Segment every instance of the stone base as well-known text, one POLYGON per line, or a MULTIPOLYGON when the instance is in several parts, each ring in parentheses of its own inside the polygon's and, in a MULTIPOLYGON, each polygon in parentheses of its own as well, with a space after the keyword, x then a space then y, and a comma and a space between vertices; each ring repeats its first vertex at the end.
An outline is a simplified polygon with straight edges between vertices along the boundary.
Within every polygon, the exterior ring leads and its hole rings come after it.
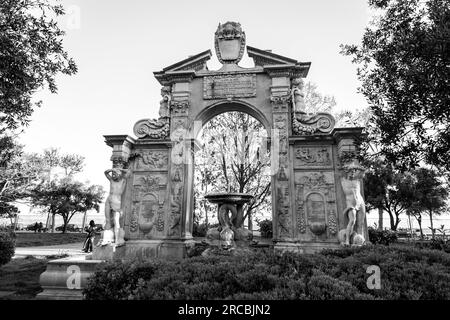
POLYGON ((91 259, 95 260, 114 261, 137 260, 143 261, 154 258, 171 259, 181 259, 188 256, 188 251, 195 246, 195 241, 191 240, 128 240, 125 245, 117 247, 112 245, 101 246, 94 248, 91 259))
POLYGON ((107 244, 109 245, 94 247, 91 256, 86 257, 89 259, 94 260, 112 261, 115 260, 120 260, 119 256, 120 257, 124 255, 125 247, 124 245, 118 247, 113 244, 107 244))
POLYGON ((79 300, 83 299, 82 290, 86 286, 88 277, 92 275, 98 265, 104 261, 96 260, 87 260, 74 257, 69 257, 48 262, 46 271, 40 275, 40 284, 44 290, 37 295, 36 299, 41 300, 79 300))
POLYGON ((130 240, 125 243, 124 250, 116 253, 116 258, 123 260, 147 260, 152 258, 171 259, 182 259, 188 257, 188 251, 195 246, 195 241, 191 240, 130 240))
POLYGON ((277 242, 274 246, 275 251, 284 252, 288 251, 289 252, 294 252, 302 254, 312 254, 317 253, 325 249, 338 249, 343 247, 339 243, 325 242, 304 242, 300 243, 282 242, 277 242))
POLYGON ((125 245, 117 247, 110 245, 95 247, 92 254, 83 259, 73 257, 55 260, 48 262, 46 271, 40 275, 40 283, 44 291, 38 294, 36 299, 41 300, 79 300, 83 299, 82 290, 86 287, 88 277, 92 275, 99 264, 106 261, 147 260, 154 258, 171 259, 182 259, 188 256, 188 251, 195 246, 195 241, 191 240, 137 240, 135 241, 127 241, 125 245))

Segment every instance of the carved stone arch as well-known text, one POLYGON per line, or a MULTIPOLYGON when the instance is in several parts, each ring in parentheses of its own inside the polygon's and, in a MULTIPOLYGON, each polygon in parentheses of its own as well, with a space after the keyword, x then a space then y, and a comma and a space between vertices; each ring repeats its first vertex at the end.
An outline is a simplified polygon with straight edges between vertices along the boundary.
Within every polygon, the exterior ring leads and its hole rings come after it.
POLYGON ((189 128, 191 135, 189 136, 196 138, 199 129, 203 126, 214 117, 227 112, 243 112, 248 114, 253 117, 261 123, 264 127, 267 133, 268 137, 270 137, 272 124, 271 125, 272 119, 270 119, 258 108, 249 103, 242 101, 233 101, 223 100, 212 104, 206 107, 199 112, 191 123, 190 122, 189 128), (196 122, 201 124, 201 126, 196 126, 195 124, 196 122))

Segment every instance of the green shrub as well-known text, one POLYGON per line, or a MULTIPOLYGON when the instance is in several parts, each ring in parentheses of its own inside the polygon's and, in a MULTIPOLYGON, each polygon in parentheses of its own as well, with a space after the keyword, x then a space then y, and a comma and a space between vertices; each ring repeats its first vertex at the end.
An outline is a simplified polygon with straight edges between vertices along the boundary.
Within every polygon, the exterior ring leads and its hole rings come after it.
POLYGON ((107 263, 91 277, 85 293, 87 299, 136 299, 140 300, 173 299, 305 299, 450 299, 450 255, 442 251, 418 249, 395 245, 388 246, 378 245, 371 245, 357 248, 345 248, 338 250, 325 250, 317 254, 306 254, 302 255, 291 253, 278 254, 266 249, 235 251, 210 250, 208 256, 198 256, 177 261, 166 261, 156 260, 143 263, 107 263), (381 290, 372 290, 367 287, 367 268, 372 265, 380 266, 381 276, 381 290))
MULTIPOLYGON (((194 237, 206 237, 207 229, 206 223, 200 223, 202 224, 194 223, 193 226, 193 233, 192 233, 194 237)), ((208 229, 215 228, 216 228, 220 225, 217 223, 215 224, 208 224, 208 229)))
POLYGON ((369 239, 372 244, 376 244, 389 245, 398 241, 398 237, 396 232, 391 230, 380 230, 369 227, 368 230, 369 235, 369 239))
POLYGON ((15 251, 15 245, 14 234, 6 233, 1 232, 3 233, 0 233, 0 266, 8 263, 14 255, 15 251))
POLYGON ((261 237, 266 238, 272 238, 273 236, 273 231, 272 220, 266 219, 265 220, 259 221, 257 222, 260 229, 261 235, 261 237))
POLYGON ((450 240, 444 241, 445 240, 438 238, 440 239, 433 239, 430 241, 424 241, 416 242, 415 245, 417 248, 428 249, 441 250, 450 253, 450 240))

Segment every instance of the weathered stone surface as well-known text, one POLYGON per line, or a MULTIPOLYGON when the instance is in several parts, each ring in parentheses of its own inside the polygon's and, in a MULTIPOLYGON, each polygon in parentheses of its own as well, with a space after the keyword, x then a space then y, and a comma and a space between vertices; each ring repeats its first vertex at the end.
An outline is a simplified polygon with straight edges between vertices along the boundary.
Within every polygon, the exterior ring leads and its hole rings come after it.
POLYGON ((98 265, 104 261, 98 260, 88 260, 70 257, 72 258, 67 258, 55 260, 48 262, 46 271, 40 275, 40 284, 44 291, 37 295, 36 299, 41 300, 80 300, 83 298, 82 291, 86 286, 88 279, 95 271, 98 265))

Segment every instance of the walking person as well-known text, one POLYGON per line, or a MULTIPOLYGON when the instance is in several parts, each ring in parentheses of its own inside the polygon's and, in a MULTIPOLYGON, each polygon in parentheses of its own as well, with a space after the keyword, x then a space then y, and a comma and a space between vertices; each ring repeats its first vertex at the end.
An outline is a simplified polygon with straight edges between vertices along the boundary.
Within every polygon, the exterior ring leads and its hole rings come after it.
POLYGON ((82 251, 86 252, 87 253, 92 252, 93 248, 94 238, 97 231, 96 229, 94 220, 89 221, 89 225, 85 227, 85 232, 87 232, 87 236, 84 242, 82 251))

